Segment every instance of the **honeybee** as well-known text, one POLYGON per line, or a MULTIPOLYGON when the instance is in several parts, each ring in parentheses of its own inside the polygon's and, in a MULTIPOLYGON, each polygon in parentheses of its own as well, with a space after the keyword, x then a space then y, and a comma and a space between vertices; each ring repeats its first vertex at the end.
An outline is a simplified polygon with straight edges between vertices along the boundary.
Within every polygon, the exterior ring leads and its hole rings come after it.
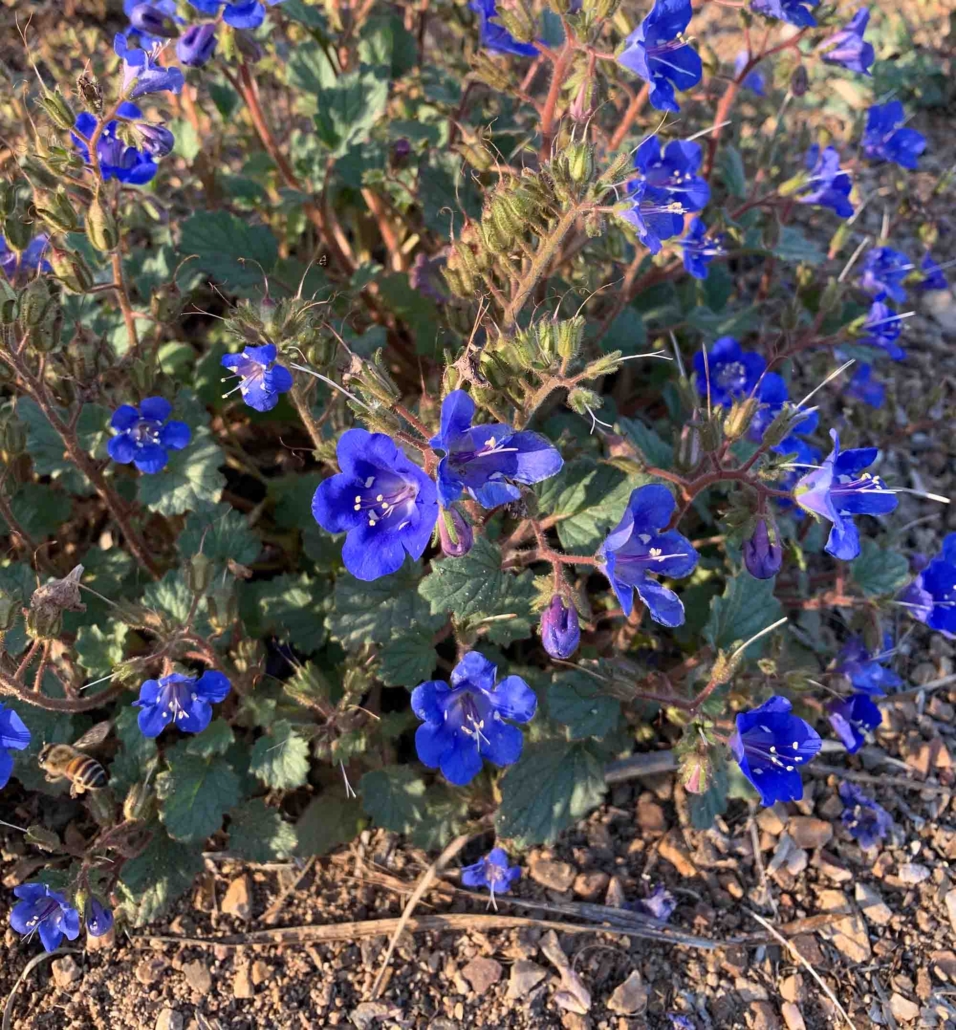
POLYGON ((99 761, 84 753, 81 748, 94 747, 106 739, 112 723, 108 720, 95 725, 73 744, 47 744, 41 750, 38 757, 39 766, 46 772, 46 781, 53 783, 66 779, 71 785, 70 795, 75 797, 87 791, 99 791, 106 787, 108 779, 106 771, 99 761))

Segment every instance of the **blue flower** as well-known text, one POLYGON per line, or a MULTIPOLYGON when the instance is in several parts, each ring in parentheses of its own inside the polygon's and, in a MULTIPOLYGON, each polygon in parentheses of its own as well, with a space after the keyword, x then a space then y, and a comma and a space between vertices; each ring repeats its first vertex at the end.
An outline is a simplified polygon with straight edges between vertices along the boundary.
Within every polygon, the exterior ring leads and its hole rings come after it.
POLYGON ((11 775, 14 763, 14 759, 9 750, 22 750, 29 746, 31 738, 31 733, 16 711, 0 704, 0 789, 6 786, 11 775))
MULTIPOLYGON (((760 444, 767 429, 783 409, 788 399, 788 390, 785 380, 778 374, 771 372, 764 374, 758 384, 754 396, 761 403, 748 428, 747 438, 760 444)), ((770 450, 783 455, 796 453, 796 462, 802 464, 816 464, 819 453, 801 438, 814 434, 818 426, 819 418, 817 411, 813 410, 808 412, 801 412, 802 418, 796 423, 788 436, 770 450)))
POLYGON ((923 257, 920 268, 924 274, 922 278, 917 284, 917 288, 922 291, 947 290, 948 284, 941 267, 928 253, 923 257))
POLYGON ((703 354, 698 351, 694 356, 697 389, 702 399, 709 396, 711 404, 729 407, 737 400, 745 399, 753 393, 766 367, 766 359, 754 352, 744 352, 736 339, 729 336, 718 338, 707 353, 706 362, 703 354))
POLYGON ((133 462, 139 471, 148 474, 158 473, 167 465, 169 450, 179 451, 186 447, 192 437, 188 425, 180 421, 167 421, 173 407, 168 401, 159 397, 150 397, 142 401, 138 409, 132 405, 124 404, 112 416, 110 427, 118 433, 108 441, 108 452, 111 458, 122 465, 133 462))
MULTIPOLYGON (((101 174, 104 182, 114 178, 120 182, 132 185, 142 185, 150 181, 156 173, 157 165, 148 153, 128 145, 117 136, 118 121, 110 120, 98 139, 96 149, 101 174)), ((77 117, 71 139, 86 164, 91 166, 88 144, 98 125, 96 117, 87 112, 81 112, 77 117)))
POLYGON ((909 258, 901 252, 885 246, 880 246, 869 250, 863 262, 859 285, 878 300, 883 300, 887 296, 900 303, 904 302, 906 298, 904 282, 915 267, 909 258))
POLYGON ((893 654, 892 639, 889 634, 884 634, 884 651, 878 655, 870 654, 860 636, 849 637, 839 654, 836 670, 846 676, 856 690, 872 696, 881 696, 902 686, 903 682, 895 672, 882 664, 881 660, 893 654))
POLYGON ((64 895, 49 888, 45 883, 27 883, 15 888, 13 894, 21 900, 15 905, 10 914, 10 924, 16 932, 27 936, 37 931, 46 951, 51 952, 58 948, 64 936, 74 941, 80 933, 80 919, 78 911, 68 903, 64 895))
POLYGON ((634 164, 642 176, 630 184, 631 207, 619 215, 635 227, 641 241, 654 254, 661 250, 661 241, 680 235, 684 230, 684 214, 701 210, 709 202, 710 190, 706 180, 697 174, 701 161, 701 150, 698 143, 672 140, 662 152, 658 138, 655 134, 643 141, 635 153, 634 164))
POLYGON ((142 683, 138 700, 132 705, 141 709, 138 715, 138 725, 144 736, 152 738, 158 737, 168 725, 174 725, 183 732, 200 733, 208 727, 212 716, 211 704, 223 701, 230 692, 231 686, 227 677, 218 671, 208 670, 197 678, 174 672, 157 680, 150 679, 142 683))
POLYGON ((518 728, 505 720, 526 724, 535 714, 538 698, 522 678, 512 675, 496 684, 497 667, 478 652, 468 652, 451 673, 451 684, 441 681, 429 681, 421 684, 412 691, 411 705, 415 715, 423 721, 416 732, 415 743, 419 759, 429 768, 439 768, 448 781, 459 786, 468 784, 482 768, 484 758, 500 768, 518 762, 523 748, 523 735, 518 728))
POLYGON ((855 209, 848 199, 853 186, 850 175, 839 167, 840 158, 836 148, 829 146, 822 150, 816 143, 809 149, 806 158, 806 166, 810 173, 809 179, 800 189, 803 195, 797 197, 799 202, 829 208, 841 218, 849 218, 855 209))
POLYGON ((896 342, 903 331, 904 319, 884 302, 877 300, 872 304, 860 330, 860 343, 883 349, 892 360, 901 361, 905 356, 905 352, 896 342))
POLYGON ((956 533, 950 533, 944 539, 940 555, 928 564, 911 584, 901 594, 900 601, 910 615, 931 628, 949 634, 956 634, 956 533))
POLYGON ((672 1030, 695 1030, 695 1026, 693 1022, 689 1017, 676 1013, 667 1013, 667 1017, 671 1022, 671 1026, 672 1030))
MULTIPOLYGON (((222 0, 189 0, 190 5, 207 16, 214 17, 218 16, 220 9, 224 7, 223 19, 225 23, 237 29, 254 29, 261 25, 265 16, 265 9, 261 0, 246 0, 246 2, 229 3, 222 0)), ((284 0, 265 0, 271 6, 275 6, 284 0)))
POLYGON ((132 125, 139 139, 143 153, 151 158, 160 158, 168 155, 175 146, 175 138, 172 132, 162 124, 156 124, 145 121, 139 106, 127 101, 120 104, 116 112, 117 118, 132 125))
POLYGON ((547 479, 559 472, 563 465, 562 457, 546 438, 536 433, 524 431, 517 432, 508 426, 496 423, 472 426, 475 409, 474 401, 464 391, 454 390, 445 397, 442 405, 440 432, 429 441, 431 446, 446 453, 438 465, 438 495, 443 506, 448 506, 465 492, 488 509, 519 499, 521 492, 511 481, 528 485, 547 479))
POLYGON ((650 85, 649 101, 658 110, 676 112, 680 109, 675 97, 675 90, 686 91, 699 83, 702 76, 702 61, 697 52, 681 38, 691 19, 692 11, 690 0, 655 0, 654 6, 635 31, 626 38, 626 47, 617 57, 618 63, 632 71, 650 85))
POLYGON ((885 386, 881 381, 873 377, 871 365, 866 364, 860 364, 849 382, 844 388, 844 394, 849 397, 876 409, 882 408, 885 400, 885 386))
POLYGON ((109 908, 104 906, 96 896, 92 895, 87 902, 85 912, 85 922, 89 935, 95 938, 102 937, 110 931, 115 923, 113 913, 109 908))
POLYGON ((750 574, 758 579, 770 579, 778 573, 782 565, 783 553, 779 532, 774 521, 765 516, 759 516, 752 537, 744 542, 742 549, 744 564, 750 574))
POLYGON ((13 282, 18 279, 25 279, 29 273, 34 271, 51 272, 51 265, 42 257, 50 243, 47 235, 41 233, 33 237, 25 249, 21 252, 14 250, 8 246, 4 237, 0 234, 0 269, 9 282, 13 282))
POLYGON ((179 38, 176 45, 177 58, 184 64, 191 67, 200 67, 207 63, 213 56, 217 47, 216 24, 211 22, 191 25, 179 38))
POLYGON ((869 8, 861 8, 853 17, 847 25, 823 41, 821 48, 826 50, 822 57, 825 62, 839 65, 850 71, 866 75, 870 75, 870 68, 875 58, 874 47, 863 39, 869 19, 869 8))
POLYGON ((804 510, 823 517, 833 524, 825 548, 826 552, 841 560, 850 561, 860 554, 859 534, 851 516, 860 514, 881 515, 890 513, 897 507, 898 499, 885 485, 879 477, 862 471, 876 460, 878 448, 857 448, 840 452, 839 439, 836 430, 830 429, 833 449, 820 468, 812 471, 800 478, 793 491, 795 501, 804 510))
POLYGON ((751 0, 751 10, 770 18, 784 21, 801 28, 811 27, 817 24, 815 17, 811 14, 809 8, 815 6, 818 0, 751 0))
POLYGON ((241 352, 223 355, 220 363, 239 377, 240 383, 229 392, 239 391, 244 402, 255 410, 262 412, 269 411, 277 405, 280 394, 289 391, 293 385, 293 377, 287 368, 276 363, 277 349, 272 343, 267 345, 247 347, 241 352))
POLYGON ((129 17, 132 28, 137 34, 141 46, 152 50, 155 46, 164 44, 167 38, 175 37, 177 24, 183 24, 183 19, 178 16, 175 0, 153 0, 147 3, 140 0, 124 0, 124 12, 129 17))
POLYGON ((778 801, 794 801, 803 798, 803 786, 799 766, 811 760, 820 750, 821 739, 814 729, 802 719, 792 714, 790 701, 781 696, 774 696, 758 708, 736 715, 736 729, 729 741, 732 752, 743 774, 757 790, 764 805, 769 806, 778 801))
POLYGON ((667 923, 678 905, 676 899, 663 885, 659 883, 647 898, 625 904, 626 908, 646 915, 663 923, 667 923))
POLYGON ((829 719, 831 726, 849 753, 854 753, 860 749, 865 742, 866 733, 876 728, 882 721, 882 713, 868 693, 856 692, 848 697, 831 701, 828 705, 829 719))
POLYGON ((356 578, 368 581, 396 572, 403 563, 406 553, 418 560, 429 541, 438 516, 437 494, 434 482, 400 450, 389 436, 360 429, 350 429, 339 438, 337 449, 338 464, 342 471, 320 483, 313 497, 312 514, 321 527, 331 533, 347 532, 342 554, 345 566, 356 578))
POLYGON ((654 579, 648 577, 648 573, 675 578, 687 577, 697 565, 698 556, 690 541, 676 530, 661 531, 668 523, 675 507, 674 498, 667 488, 659 484, 648 484, 633 491, 621 521, 605 540, 597 555, 600 569, 608 579, 625 615, 632 611, 634 589, 647 607, 653 620, 668 627, 680 626, 684 620, 684 607, 677 594, 654 579))
POLYGON ((854 784, 845 781, 839 785, 838 793, 845 807, 841 817, 842 824, 865 850, 877 845, 889 832, 892 826, 892 819, 887 811, 854 784))
POLYGON ((537 56, 538 50, 534 45, 517 41, 506 28, 497 21, 496 0, 470 0, 468 8, 478 14, 480 21, 480 37, 481 45, 492 51, 520 56, 537 56))
POLYGON ((708 275, 708 266, 715 257, 726 254, 726 250, 723 245, 723 234, 708 238, 706 226, 698 216, 691 220, 689 230, 680 241, 683 254, 683 262, 686 271, 695 278, 705 280, 708 275))
POLYGON ((567 606, 560 594, 554 594, 548 608, 542 613, 540 625, 540 634, 545 651, 553 658, 567 660, 578 648, 580 641, 580 625, 578 613, 574 606, 567 606))
POLYGON ((902 126, 905 120, 903 105, 898 101, 894 100, 882 105, 875 105, 868 109, 866 124, 862 139, 862 147, 866 156, 874 160, 890 161, 908 170, 916 170, 919 157, 926 148, 926 139, 919 131, 902 126))
MULTIPOLYGON (((760 97, 765 97, 765 75, 758 67, 754 67, 746 76, 740 84, 742 88, 749 89, 760 97)), ((734 72, 735 78, 739 78, 751 59, 751 55, 746 51, 741 51, 735 59, 734 72)))
POLYGON ((123 63, 122 93, 127 100, 132 100, 144 95, 168 91, 178 95, 184 84, 183 72, 177 67, 164 67, 157 64, 153 54, 142 49, 129 47, 126 36, 120 32, 114 36, 114 51, 121 59, 123 63))
POLYGON ((508 893, 521 874, 520 866, 510 867, 507 853, 497 846, 476 863, 461 868, 461 884, 474 889, 484 888, 490 890, 491 904, 495 905, 495 893, 508 893))

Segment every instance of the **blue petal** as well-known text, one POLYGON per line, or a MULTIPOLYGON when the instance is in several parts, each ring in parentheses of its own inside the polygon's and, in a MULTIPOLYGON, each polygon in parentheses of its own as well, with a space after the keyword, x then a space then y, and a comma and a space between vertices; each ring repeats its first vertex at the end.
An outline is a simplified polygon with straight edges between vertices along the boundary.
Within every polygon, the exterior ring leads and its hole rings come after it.
POLYGON ((676 503, 672 494, 668 488, 660 484, 647 484, 632 491, 627 505, 633 526, 633 531, 640 533, 655 532, 667 524, 675 508, 676 503))
POLYGON ((426 681, 418 686, 412 691, 411 700, 411 706, 414 713, 418 718, 428 722, 441 723, 444 719, 446 707, 449 699, 450 689, 449 684, 443 681, 426 681))
POLYGON ((838 518, 833 524, 824 550, 839 560, 851 561, 858 557, 861 551, 858 530, 851 517, 843 518, 838 518))
POLYGON ((442 757, 440 765, 441 772, 450 783, 459 786, 468 785, 480 771, 482 766, 482 758, 477 749, 469 738, 458 738, 454 746, 447 750, 442 757))
POLYGON ((181 731, 195 734, 203 732, 208 726, 211 721, 212 711, 210 704, 199 696, 178 712, 175 724, 181 731))
MULTIPOLYGON (((461 496, 464 484, 462 478, 454 471, 450 458, 446 456, 440 459, 437 472, 438 482, 438 497, 444 507, 448 507, 461 496)), ((434 447, 441 446, 434 442, 438 438, 433 438, 430 444, 434 447)))
POLYGON ((284 366, 280 364, 276 364, 269 370, 265 374, 264 378, 267 384, 267 388, 277 393, 285 393, 292 389, 294 382, 291 372, 284 366))
POLYGON ((221 702, 227 697, 231 689, 230 680, 222 673, 215 670, 207 670, 196 682, 196 691, 201 697, 210 702, 221 702))
POLYGON ((405 560, 405 550, 398 535, 385 529, 379 524, 373 528, 364 521, 349 531, 342 549, 342 558, 347 570, 358 579, 365 581, 371 581, 394 573, 400 569, 405 560))
POLYGON ((256 0, 252 0, 252 2, 244 4, 227 4, 225 9, 224 18, 225 22, 235 28, 249 30, 257 28, 263 22, 265 15, 265 8, 256 0))
POLYGON ((169 401, 161 397, 149 397, 142 401, 140 405, 140 413, 142 418, 162 423, 166 421, 172 410, 172 406, 169 401))
POLYGON ((31 738, 30 731, 16 711, 0 705, 0 747, 22 750, 29 746, 31 738))
POLYGON ((6 786, 11 776, 14 765, 14 760, 11 754, 5 748, 0 748, 0 789, 6 786))
POLYGON ((138 715, 138 726, 145 737, 152 738, 159 736, 171 720, 171 716, 167 709, 159 704, 144 705, 141 701, 136 703, 141 706, 138 715))
POLYGON ((500 768, 516 763, 520 757, 523 747, 523 736, 521 732, 516 726, 503 722, 492 721, 490 725, 486 724, 483 731, 486 738, 481 747, 481 756, 487 759, 500 768))
POLYGON ((361 511, 354 511, 355 497, 359 495, 363 485, 349 474, 340 473, 325 480, 319 484, 313 497, 311 509, 313 517, 322 528, 331 533, 337 533, 352 530, 366 521, 366 515, 361 511))
POLYGON ((111 458, 118 463, 125 464, 132 462, 137 452, 137 448, 131 439, 127 434, 123 433, 110 439, 107 443, 107 451, 111 458))
MULTIPOLYGON (((33 928, 27 924, 33 917, 36 905, 34 900, 24 900, 15 905, 10 912, 9 921, 12 928, 17 932, 24 935, 32 932, 33 928)), ((37 887, 35 883, 24 886, 37 887)))
POLYGON ((480 488, 472 490, 474 497, 484 508, 491 509, 520 499, 521 493, 519 488, 502 481, 497 480, 484 483, 480 488))
POLYGON ((463 685, 470 685, 474 690, 490 691, 494 688, 497 671, 496 665, 479 652, 469 651, 461 659, 451 674, 451 684, 453 688, 463 685))
POLYGON ((124 404, 117 409, 112 416, 110 422, 110 428, 122 432, 133 428, 140 419, 139 411, 134 407, 130 405, 124 404))
POLYGON ((638 594, 644 602, 653 620, 661 624, 672 628, 682 625, 684 621, 684 607, 679 597, 673 591, 646 576, 636 587, 638 594))
POLYGON ((564 464, 561 454, 545 437, 533 432, 517 432, 509 440, 506 446, 517 448, 517 469, 511 474, 511 478, 518 482, 526 484, 534 484, 557 474, 564 464))
POLYGON ((169 422, 160 430, 159 437, 162 446, 171 450, 181 450, 187 446, 191 437, 191 431, 188 425, 183 422, 174 420, 169 422))
POLYGON ((168 454, 165 448, 157 444, 145 444, 138 447, 134 456, 134 463, 139 470, 146 474, 155 474, 161 471, 166 465, 168 461, 168 454))
MULTIPOLYGON (((46 919, 41 922, 37 928, 40 939, 46 951, 51 952, 55 951, 59 946, 63 938, 64 933, 62 929, 50 919, 46 919)), ((77 929, 77 934, 73 934, 74 938, 79 934, 77 929)))
POLYGON ((445 397, 442 404, 439 433, 429 441, 432 447, 449 451, 456 440, 465 434, 470 429, 475 411, 474 401, 464 390, 454 390, 445 397))
POLYGON ((537 706, 537 696, 528 684, 520 677, 516 675, 511 675, 502 680, 490 694, 491 701, 494 708, 503 718, 511 719, 520 723, 525 723, 531 720, 535 714, 537 706))

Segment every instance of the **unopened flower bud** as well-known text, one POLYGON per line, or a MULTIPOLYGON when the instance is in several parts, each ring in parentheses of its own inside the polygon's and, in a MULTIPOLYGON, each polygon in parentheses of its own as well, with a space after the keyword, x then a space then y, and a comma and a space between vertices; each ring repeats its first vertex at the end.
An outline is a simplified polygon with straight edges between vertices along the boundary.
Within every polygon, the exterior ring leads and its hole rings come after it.
POLYGON ((0 276, 0 324, 9 325, 16 321, 18 308, 19 296, 4 276, 0 276))
POLYGON ((537 33, 537 26, 535 16, 529 5, 519 0, 507 0, 497 5, 497 17, 511 35, 520 42, 529 43, 533 41, 537 33))
POLYGON ((205 593, 211 584, 214 571, 214 563, 205 555, 200 552, 193 556, 186 564, 184 570, 184 579, 189 590, 194 594, 201 595, 205 593))
POLYGON ((21 323, 28 328, 34 328, 41 325, 47 318, 55 304, 55 299, 51 292, 46 279, 38 278, 31 281, 20 294, 17 317, 21 323))
POLYGON ((500 92, 509 89, 511 82, 508 73, 498 64, 481 50, 473 58, 472 65, 474 77, 491 89, 500 92))
POLYGON ((696 468, 702 459, 703 450, 701 443, 699 423, 689 422, 682 427, 675 456, 675 464, 680 471, 690 471, 696 468))
POLYGON ((172 38, 178 35, 175 23, 158 8, 148 3, 140 3, 135 5, 129 13, 130 23, 140 32, 159 37, 172 38))
POLYGON ((175 145, 175 138, 173 134, 165 125, 141 122, 136 125, 137 134, 140 148, 154 158, 161 158, 170 154, 175 145))
POLYGON ((57 91, 46 91, 39 101, 40 105, 54 124, 63 131, 71 131, 74 127, 76 117, 70 105, 62 95, 57 91))
POLYGON ((556 327, 556 348, 559 357, 568 362, 576 357, 579 351, 583 338, 585 326, 585 319, 581 316, 576 316, 558 323, 556 327))
POLYGON ((148 821, 155 810, 155 796, 153 790, 145 783, 136 783, 129 788, 123 804, 123 816, 128 821, 148 821))
POLYGON ((12 215, 16 208, 18 199, 18 191, 16 181, 0 182, 0 217, 5 219, 12 215))
POLYGON ((25 427, 19 420, 11 417, 4 422, 0 428, 0 448, 8 458, 13 458, 25 452, 27 443, 25 427))
POLYGON ((552 658, 566 660, 574 654, 580 644, 580 624, 577 610, 573 607, 568 607, 561 596, 556 594, 541 616, 540 631, 543 647, 552 658))
POLYGON ((450 557, 461 557, 469 552, 473 546, 474 536, 473 528, 457 508, 453 506, 440 509, 438 524, 439 536, 443 553, 450 557))
POLYGON ((36 191, 34 195, 34 208, 38 217, 45 223, 55 230, 65 233, 76 231, 80 225, 78 216, 65 190, 61 188, 54 192, 36 191))
POLYGON ((759 516, 752 538, 744 542, 742 551, 744 563, 751 575, 758 579, 769 579, 775 576, 782 566, 783 552, 778 529, 773 520, 766 516, 759 516))
POLYGON ((92 272, 84 258, 76 251, 51 248, 49 252, 49 260, 54 274, 68 292, 75 293, 84 293, 92 287, 94 281, 92 272))
POLYGON ((756 397, 750 396, 741 401, 735 401, 725 419, 724 424, 724 434, 729 441, 736 441, 745 435, 759 407, 759 402, 756 397))
POLYGON ((806 69, 804 65, 800 63, 794 71, 791 77, 790 86, 791 93, 796 97, 801 97, 806 93, 809 87, 809 77, 806 69))
POLYGON ((212 22, 190 25, 176 43, 176 53, 181 63, 191 67, 199 67, 205 64, 214 54, 217 47, 216 24, 212 22))
POLYGON ((93 199, 87 214, 87 237, 95 248, 102 253, 107 253, 115 249, 119 241, 119 232, 116 220, 108 204, 104 204, 97 194, 93 199))
POLYGON ((49 190, 56 190, 60 184, 59 178, 42 162, 29 154, 20 159, 20 166, 26 176, 33 187, 49 190))
POLYGON ((578 387, 570 392, 567 399, 569 407, 575 412, 580 415, 600 409, 603 404, 603 398, 594 391, 578 387))
POLYGON ((568 164, 569 175, 574 183, 579 185, 589 182, 593 174, 594 168, 593 148, 583 141, 570 144, 565 153, 568 164))

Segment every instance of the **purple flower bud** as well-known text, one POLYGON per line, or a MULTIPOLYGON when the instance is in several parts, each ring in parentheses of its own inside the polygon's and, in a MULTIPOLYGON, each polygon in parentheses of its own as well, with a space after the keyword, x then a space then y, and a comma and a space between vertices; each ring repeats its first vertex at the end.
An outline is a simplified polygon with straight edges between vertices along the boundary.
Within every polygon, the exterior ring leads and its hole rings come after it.
POLYGON ((158 8, 148 3, 139 3, 133 7, 129 14, 130 22, 135 29, 142 33, 160 37, 171 38, 177 36, 177 31, 173 22, 158 8))
POLYGON ((546 651, 551 657, 565 660, 571 657, 578 647, 580 640, 580 627, 578 613, 574 607, 567 607, 560 595, 554 595, 548 607, 543 613, 541 618, 540 631, 543 645, 546 651))
POLYGON ((166 156, 171 152, 175 144, 175 137, 169 129, 162 125, 156 125, 140 121, 137 125, 142 150, 153 157, 158 158, 166 156))
POLYGON ((199 67, 205 64, 214 54, 217 43, 214 23, 204 23, 190 26, 179 39, 176 46, 176 52, 179 59, 183 64, 193 67, 199 67))
POLYGON ((469 552, 473 546, 474 536, 472 527, 457 508, 453 506, 441 509, 438 526, 440 540, 443 553, 450 557, 461 557, 469 552))
POLYGON ((114 923, 114 917, 112 911, 101 903, 97 897, 93 896, 88 899, 85 911, 85 919, 88 932, 92 937, 101 937, 108 933, 114 923))
POLYGON ((752 576, 758 579, 771 579, 781 569, 783 553, 778 530, 772 520, 762 516, 758 520, 753 536, 743 544, 743 557, 745 566, 752 576))

